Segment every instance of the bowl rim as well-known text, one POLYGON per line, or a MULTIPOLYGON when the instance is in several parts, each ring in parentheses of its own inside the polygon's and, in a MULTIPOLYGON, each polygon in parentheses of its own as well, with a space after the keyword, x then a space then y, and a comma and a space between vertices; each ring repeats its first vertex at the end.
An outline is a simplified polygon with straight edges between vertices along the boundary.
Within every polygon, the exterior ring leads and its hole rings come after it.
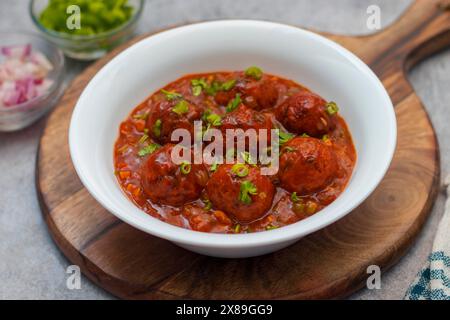
POLYGON ((41 24, 38 18, 33 11, 33 5, 36 0, 31 0, 28 7, 29 13, 34 24, 40 31, 47 35, 55 38, 67 40, 72 41, 81 41, 96 40, 109 37, 124 30, 133 25, 137 22, 142 14, 145 4, 145 0, 139 0, 139 5, 136 11, 127 22, 113 29, 103 32, 98 33, 93 35, 73 35, 61 32, 58 32, 47 28, 41 24))
MULTIPOLYGON (((195 23, 159 32, 143 39, 121 52, 104 66, 91 80, 80 96, 78 101, 73 111, 69 129, 69 146, 71 158, 75 169, 82 183, 93 197, 107 210, 121 220, 142 231, 164 239, 185 245, 233 249, 254 248, 266 245, 291 242, 325 227, 344 217, 362 203, 375 189, 383 179, 391 163, 396 148, 397 138, 397 123, 393 104, 384 86, 372 70, 357 56, 335 42, 319 34, 298 27, 280 23, 257 20, 233 20, 229 19, 195 23), (148 41, 166 37, 187 29, 206 28, 214 24, 224 27, 237 24, 243 27, 247 26, 288 28, 290 31, 299 33, 305 37, 311 38, 324 44, 332 50, 336 51, 342 55, 370 80, 385 101, 385 108, 388 113, 388 125, 390 130, 389 143, 385 150, 385 162, 375 178, 373 183, 358 200, 346 209, 331 215, 324 216, 306 226, 304 222, 310 219, 305 219, 277 229, 246 234, 223 234, 199 232, 175 226, 152 217, 144 213, 137 219, 132 219, 130 215, 121 212, 103 198, 96 188, 91 185, 90 179, 83 170, 75 142, 76 128, 81 108, 77 107, 86 99, 86 88, 91 85, 95 85, 96 81, 101 78, 108 66, 119 63, 125 59, 131 51, 137 50, 148 41), (151 223, 145 221, 144 215, 152 218, 151 223)), ((139 210, 131 201, 126 199, 139 210)))
POLYGON ((26 31, 16 31, 0 30, 0 40, 2 35, 11 36, 17 35, 20 36, 25 36, 41 42, 47 46, 50 50, 56 54, 57 58, 57 64, 55 64, 55 61, 51 61, 55 73, 55 77, 52 84, 45 93, 32 99, 22 103, 8 107, 4 107, 0 106, 0 112, 4 112, 6 113, 20 110, 21 109, 27 109, 28 106, 45 101, 52 95, 56 92, 59 92, 61 87, 63 86, 63 78, 65 67, 65 57, 62 51, 55 45, 48 41, 43 37, 37 33, 26 31))

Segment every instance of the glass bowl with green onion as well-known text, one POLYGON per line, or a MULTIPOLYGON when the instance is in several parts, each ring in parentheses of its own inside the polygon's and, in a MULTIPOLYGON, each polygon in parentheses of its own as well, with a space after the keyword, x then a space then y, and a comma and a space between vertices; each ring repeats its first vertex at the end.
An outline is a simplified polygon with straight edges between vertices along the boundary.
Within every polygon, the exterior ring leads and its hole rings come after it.
POLYGON ((138 21, 142 13, 145 0, 31 0, 29 8, 32 21, 48 40, 59 47, 69 57, 80 60, 92 60, 100 58, 115 47, 129 39, 134 33, 138 21))

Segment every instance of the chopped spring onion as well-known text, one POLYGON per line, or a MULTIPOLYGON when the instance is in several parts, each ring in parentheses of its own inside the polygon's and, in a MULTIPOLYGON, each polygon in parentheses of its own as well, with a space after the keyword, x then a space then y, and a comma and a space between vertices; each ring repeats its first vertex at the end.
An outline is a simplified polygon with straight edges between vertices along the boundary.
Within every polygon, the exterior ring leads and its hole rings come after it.
POLYGON ((285 132, 278 130, 279 142, 280 145, 282 145, 286 143, 295 137, 295 135, 290 133, 285 132))
POLYGON ((222 85, 221 83, 217 81, 213 81, 210 85, 204 88, 206 93, 211 96, 213 96, 219 91, 221 91, 222 85))
POLYGON ((194 86, 199 86, 203 88, 207 87, 208 85, 208 84, 204 78, 200 78, 202 79, 192 79, 191 81, 191 85, 194 86))
POLYGON ((231 169, 232 172, 239 177, 244 177, 248 175, 249 173, 249 168, 244 164, 239 164, 240 163, 233 165, 233 167, 231 169))
POLYGON ((251 66, 245 70, 245 75, 254 78, 255 80, 259 80, 261 79, 263 75, 263 70, 256 66, 251 66))
POLYGON ((178 114, 178 115, 182 115, 189 112, 189 104, 184 100, 180 100, 172 109, 172 111, 178 114))
POLYGON ((46 4, 39 16, 39 22, 46 28, 58 32, 76 35, 92 35, 106 32, 115 29, 124 24, 131 19, 135 10, 132 1, 124 0, 58 0, 52 0, 43 2, 46 4), (66 11, 73 5, 79 7, 81 12, 79 27, 73 28, 69 28, 67 22, 67 18, 72 11, 66 11))
POLYGON ((231 112, 235 110, 239 105, 241 102, 241 95, 238 93, 237 93, 234 99, 229 102, 226 108, 227 113, 228 112, 231 112))
POLYGON ((156 137, 160 137, 161 133, 161 129, 162 123, 161 119, 157 119, 154 124, 152 129, 154 134, 156 137))
POLYGON ((192 88, 192 92, 194 96, 198 96, 200 95, 202 91, 202 87, 200 86, 193 86, 192 88))
POLYGON ((236 84, 236 80, 234 79, 230 80, 229 80, 225 82, 221 85, 221 90, 224 91, 228 91, 232 89, 235 85, 236 84))
POLYGON ((211 165, 210 170, 211 172, 215 172, 216 171, 218 167, 218 164, 219 163, 215 162, 211 165))
POLYGON ((145 113, 137 114, 133 115, 133 118, 139 120, 147 120, 149 113, 150 112, 143 112, 145 113))
POLYGON ((239 200, 245 204, 251 204, 252 202, 250 195, 256 195, 257 193, 257 189, 255 185, 252 182, 248 181, 243 181, 240 186, 239 199, 239 200))
POLYGON ((202 90, 208 87, 208 84, 205 79, 201 78, 203 79, 193 79, 191 80, 192 92, 194 96, 198 96, 201 94, 202 90))
POLYGON ((204 210, 208 211, 211 210, 212 206, 212 205, 211 201, 207 198, 203 199, 202 198, 202 202, 203 202, 205 206, 204 205, 204 210))
POLYGON ((214 81, 210 84, 208 84, 204 78, 200 78, 202 79, 193 79, 191 80, 192 92, 194 96, 198 96, 202 93, 203 89, 208 95, 213 96, 219 91, 228 91, 232 89, 235 85, 237 80, 233 79, 229 80, 223 83, 217 82, 219 81, 214 81))
POLYGON ((166 96, 167 100, 171 101, 174 100, 183 98, 184 97, 180 94, 176 92, 168 91, 164 89, 162 89, 161 92, 166 96))
POLYGON ((228 91, 232 89, 235 85, 236 84, 236 80, 234 78, 223 83, 221 83, 218 81, 214 81, 209 85, 205 85, 207 86, 202 85, 203 89, 205 89, 206 93, 209 95, 215 95, 217 92, 222 91, 228 91))
POLYGON ((138 144, 142 144, 150 137, 146 134, 145 134, 139 139, 138 144))
POLYGON ((329 115, 333 115, 337 113, 338 113, 339 109, 339 108, 335 102, 328 102, 326 105, 326 109, 329 115))
POLYGON ((209 109, 207 109, 204 113, 202 118, 209 124, 213 126, 221 126, 222 124, 222 117, 219 115, 214 113, 209 109))
POLYGON ((160 148, 160 145, 156 144, 157 143, 153 143, 147 146, 146 146, 138 151, 138 155, 141 157, 143 157, 147 155, 151 154, 156 151, 156 150, 160 148))
POLYGON ((186 175, 190 173, 191 171, 191 164, 189 162, 185 161, 183 161, 180 167, 181 172, 186 175))
POLYGON ((297 149, 287 146, 283 148, 282 151, 283 152, 292 152, 296 150, 297 149))
POLYGON ((300 201, 301 200, 300 196, 299 198, 296 192, 294 192, 291 194, 291 198, 292 202, 294 202, 295 203, 300 201))

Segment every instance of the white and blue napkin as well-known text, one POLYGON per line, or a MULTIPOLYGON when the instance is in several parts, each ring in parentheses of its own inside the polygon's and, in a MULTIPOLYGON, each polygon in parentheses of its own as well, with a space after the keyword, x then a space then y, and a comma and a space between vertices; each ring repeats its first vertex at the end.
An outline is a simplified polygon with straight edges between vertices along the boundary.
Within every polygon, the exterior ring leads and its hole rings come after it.
POLYGON ((438 227, 437 234, 434 241, 432 252, 428 258, 426 265, 419 273, 413 283, 407 291, 405 298, 407 300, 450 300, 450 176, 448 176, 445 182, 447 193, 447 197, 444 215, 438 227))

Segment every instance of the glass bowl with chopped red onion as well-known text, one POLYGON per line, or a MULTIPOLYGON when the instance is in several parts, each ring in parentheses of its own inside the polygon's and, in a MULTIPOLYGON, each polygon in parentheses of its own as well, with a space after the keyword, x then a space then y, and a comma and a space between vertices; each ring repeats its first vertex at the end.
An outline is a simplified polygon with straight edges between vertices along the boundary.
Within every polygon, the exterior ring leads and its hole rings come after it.
POLYGON ((21 129, 31 124, 40 118, 54 106, 63 92, 64 56, 60 50, 40 37, 30 33, 12 33, 0 32, 0 131, 13 131, 21 129))

